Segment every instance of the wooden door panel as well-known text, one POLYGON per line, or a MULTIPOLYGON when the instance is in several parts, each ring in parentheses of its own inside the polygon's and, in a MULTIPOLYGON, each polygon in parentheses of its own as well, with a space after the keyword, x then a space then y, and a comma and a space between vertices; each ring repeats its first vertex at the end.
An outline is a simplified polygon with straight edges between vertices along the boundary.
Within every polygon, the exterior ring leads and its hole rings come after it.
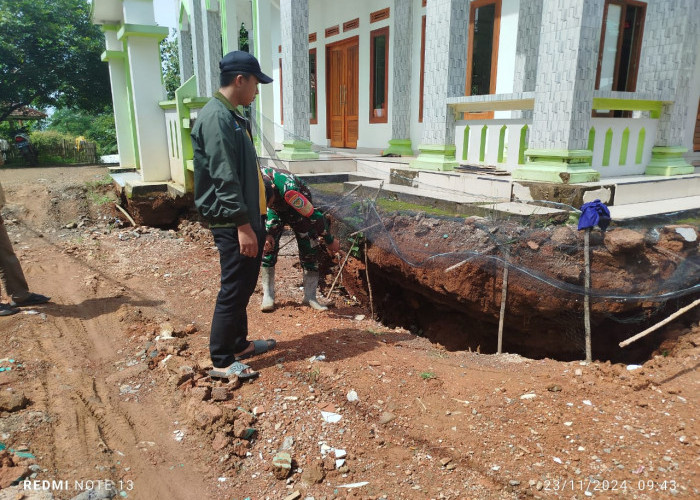
POLYGON ((358 87, 359 59, 359 45, 355 44, 347 47, 346 56, 347 63, 345 100, 346 100, 345 120, 346 138, 346 147, 353 148, 357 148, 358 132, 358 114, 359 110, 358 87))
POLYGON ((331 147, 352 148, 356 147, 358 134, 358 87, 359 55, 359 37, 354 38, 328 46, 326 51, 327 57, 327 132, 331 147))
POLYGON ((345 144, 343 136, 343 123, 342 119, 333 119, 330 124, 330 143, 331 147, 345 147, 345 144))
POLYGON ((347 133, 346 146, 344 147, 351 148, 357 148, 358 130, 358 120, 348 118, 346 121, 346 129, 347 133))
POLYGON ((343 118, 343 113, 341 85, 344 78, 343 71, 343 51, 337 48, 333 48, 329 50, 329 80, 328 85, 329 111, 328 115, 329 125, 329 135, 331 147, 344 147, 343 118))

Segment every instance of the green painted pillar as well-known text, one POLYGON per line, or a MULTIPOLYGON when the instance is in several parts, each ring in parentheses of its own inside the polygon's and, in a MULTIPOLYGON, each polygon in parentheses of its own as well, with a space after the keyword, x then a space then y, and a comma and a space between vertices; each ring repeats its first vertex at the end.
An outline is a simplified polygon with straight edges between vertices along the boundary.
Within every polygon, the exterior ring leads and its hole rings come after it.
POLYGON ((453 144, 446 145, 424 144, 419 146, 419 156, 410 162, 410 168, 441 171, 452 171, 459 164, 456 160, 456 146, 453 144))
POLYGON ((522 180, 569 184, 589 182, 595 182, 599 180, 601 174, 591 168, 592 151, 588 150, 529 149, 524 152, 528 160, 524 167, 516 169, 511 176, 515 180, 522 180))
POLYGON ((683 154, 687 152, 687 148, 679 147, 671 147, 657 146, 652 149, 652 154, 651 159, 645 171, 645 175, 654 175, 667 176, 689 174, 694 173, 694 167, 684 159, 683 154))
MULTIPOLYGON (((452 170, 459 164, 456 160, 455 132, 456 116, 454 111, 447 103, 449 97, 464 96, 466 73, 467 38, 469 19, 469 2, 462 0, 429 0, 426 5, 425 67, 423 128, 418 157, 410 161, 410 168, 432 170, 452 170)), ((406 136, 393 134, 393 138, 406 136)))
POLYGON ((393 139, 389 141, 389 147, 383 151, 383 155, 413 156, 412 143, 410 139, 393 139))
POLYGON ((310 141, 298 140, 290 140, 283 140, 283 149, 276 155, 283 160, 295 160, 318 159, 320 155, 312 150, 312 144, 310 141))
POLYGON ((539 57, 535 87, 535 102, 529 140, 530 149, 524 151, 528 161, 513 172, 513 179, 561 183, 565 184, 598 181, 601 175, 591 167, 592 151, 586 149, 588 142, 596 74, 591 68, 596 68, 605 1, 601 0, 542 0, 539 57), (562 16, 565 11, 566 22, 562 22, 562 16))

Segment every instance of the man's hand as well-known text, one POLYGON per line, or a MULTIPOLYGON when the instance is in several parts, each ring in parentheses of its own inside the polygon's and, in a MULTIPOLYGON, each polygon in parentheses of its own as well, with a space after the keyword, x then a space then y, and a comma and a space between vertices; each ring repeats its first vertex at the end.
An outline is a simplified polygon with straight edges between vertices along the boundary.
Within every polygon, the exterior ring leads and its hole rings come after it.
POLYGON ((340 248, 339 240, 338 239, 334 239, 330 244, 327 244, 327 249, 328 253, 332 256, 339 252, 340 248))
POLYGON ((264 246, 264 251, 265 253, 272 252, 274 248, 274 237, 270 235, 267 235, 266 238, 264 246))
POLYGON ((252 258, 256 257, 258 252, 258 244, 257 237, 250 224, 246 224, 238 227, 238 235, 240 251, 241 255, 252 258))

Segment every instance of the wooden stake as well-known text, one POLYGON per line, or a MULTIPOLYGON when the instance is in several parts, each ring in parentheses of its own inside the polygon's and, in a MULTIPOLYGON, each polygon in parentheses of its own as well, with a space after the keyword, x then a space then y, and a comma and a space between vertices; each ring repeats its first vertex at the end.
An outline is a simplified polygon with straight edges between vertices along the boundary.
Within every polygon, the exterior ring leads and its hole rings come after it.
POLYGON ((667 318, 638 334, 624 341, 619 343, 619 347, 624 347, 656 330, 662 326, 668 323, 679 316, 695 307, 700 303, 700 299, 697 299, 692 303, 682 308, 671 315, 667 318))
POLYGON ((509 251, 506 247, 504 254, 504 265, 502 285, 502 292, 500 313, 498 335, 498 340, 497 353, 502 354, 502 343, 504 320, 507 292, 509 264, 509 251))
POLYGON ((374 319, 373 308, 373 300, 372 289, 369 274, 369 270, 367 252, 367 244, 365 240, 364 244, 364 248, 365 266, 367 282, 369 295, 370 310, 371 314, 371 318, 374 319))
POLYGON ((137 225, 133 219, 123 207, 122 207, 117 203, 115 203, 115 207, 122 212, 131 224, 133 227, 137 227, 137 225))
POLYGON ((341 275, 344 267, 350 255, 352 249, 356 243, 357 237, 357 235, 354 239, 350 248, 346 254, 345 258, 341 266, 340 267, 339 271, 335 278, 329 291, 326 297, 326 300, 328 300, 335 286, 337 281, 341 275))
POLYGON ((592 359, 591 335, 590 314, 590 298, 589 294, 590 290, 591 275, 590 260, 590 238, 591 228, 586 228, 584 235, 584 250, 585 272, 585 284, 584 307, 585 348, 586 361, 591 363, 592 359))

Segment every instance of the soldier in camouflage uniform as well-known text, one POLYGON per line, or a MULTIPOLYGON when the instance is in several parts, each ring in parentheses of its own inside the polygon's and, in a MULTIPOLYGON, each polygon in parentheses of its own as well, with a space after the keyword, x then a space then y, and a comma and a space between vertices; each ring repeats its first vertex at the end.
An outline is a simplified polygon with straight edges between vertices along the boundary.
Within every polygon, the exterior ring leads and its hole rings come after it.
POLYGON ((319 278, 318 265, 318 239, 322 237, 329 253, 333 255, 339 251, 339 242, 330 234, 328 221, 321 211, 313 207, 310 190, 302 180, 289 172, 265 166, 262 171, 268 205, 266 228, 267 234, 262 261, 262 278, 263 292, 262 311, 267 312, 274 310, 274 270, 279 250, 279 242, 285 225, 289 226, 294 232, 299 250, 299 256, 304 275, 304 298, 303 303, 317 310, 324 310, 328 308, 317 301, 316 295, 319 278))

